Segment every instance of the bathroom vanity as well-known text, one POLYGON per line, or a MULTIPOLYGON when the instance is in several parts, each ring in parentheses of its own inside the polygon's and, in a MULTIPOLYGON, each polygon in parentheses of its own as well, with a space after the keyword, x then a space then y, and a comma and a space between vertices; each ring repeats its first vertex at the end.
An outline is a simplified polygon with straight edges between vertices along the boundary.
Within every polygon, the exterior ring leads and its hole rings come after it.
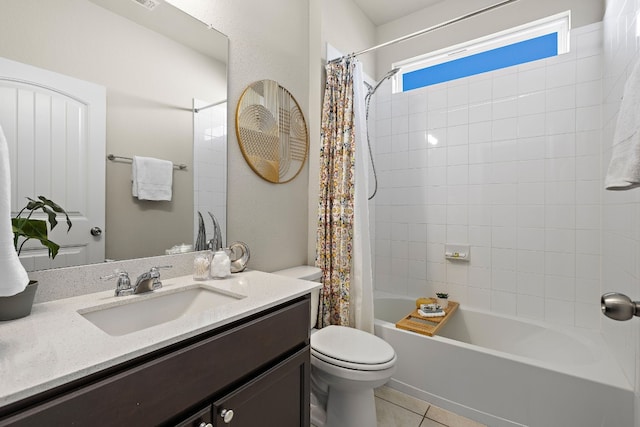
POLYGON ((85 310, 103 310, 139 302, 140 295, 116 298, 104 292, 37 305, 30 317, 16 321, 0 323, 0 346, 5 360, 0 365, 0 426, 67 425, 123 425, 222 426, 228 424, 236 426, 274 425, 283 426, 309 426, 309 380, 310 368, 309 331, 310 291, 318 284, 257 272, 246 272, 226 280, 194 284, 190 277, 172 279, 155 295, 144 296, 152 302, 165 294, 184 294, 184 289, 203 286, 243 297, 216 307, 185 315, 175 320, 131 332, 106 332, 82 317, 85 310), (65 329, 56 337, 48 333, 52 322, 65 329), (40 337, 18 336, 36 332, 33 327, 43 328, 40 337))

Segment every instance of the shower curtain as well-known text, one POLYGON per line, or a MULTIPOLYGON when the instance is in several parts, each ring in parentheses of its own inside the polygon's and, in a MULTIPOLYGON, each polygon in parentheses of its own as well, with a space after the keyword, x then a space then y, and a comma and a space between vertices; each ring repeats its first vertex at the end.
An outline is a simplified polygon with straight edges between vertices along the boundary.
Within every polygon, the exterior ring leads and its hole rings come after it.
POLYGON ((316 265, 323 270, 323 286, 321 290, 318 323, 319 328, 329 325, 347 325, 373 333, 373 301, 367 194, 366 137, 366 123, 364 107, 364 90, 361 64, 352 57, 338 62, 329 63, 326 68, 327 76, 322 115, 322 127, 320 161, 320 191, 316 265))

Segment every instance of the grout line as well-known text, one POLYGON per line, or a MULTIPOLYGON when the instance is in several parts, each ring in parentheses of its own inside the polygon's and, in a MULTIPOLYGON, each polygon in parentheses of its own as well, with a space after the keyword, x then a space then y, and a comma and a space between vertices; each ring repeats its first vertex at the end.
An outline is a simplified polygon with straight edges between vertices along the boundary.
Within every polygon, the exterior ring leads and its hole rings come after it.
POLYGON ((431 406, 429 403, 429 409, 428 407, 424 414, 423 414, 419 412, 412 411, 412 410, 392 401, 383 398, 378 396, 374 396, 378 399, 383 400, 394 405, 395 406, 401 409, 423 417, 423 418, 426 417, 426 414, 431 406))
POLYGON ((423 422, 426 420, 428 420, 441 426, 446 427, 450 427, 449 425, 443 424, 438 421, 432 419, 425 416, 423 419, 423 420, 420 425, 421 427, 423 422))
POLYGON ((430 403, 422 400, 421 401, 428 405, 427 409, 423 413, 419 412, 416 412, 397 403, 392 401, 376 395, 375 397, 379 399, 383 400, 410 412, 419 415, 423 417, 426 417, 426 415, 429 410, 432 406, 430 403))

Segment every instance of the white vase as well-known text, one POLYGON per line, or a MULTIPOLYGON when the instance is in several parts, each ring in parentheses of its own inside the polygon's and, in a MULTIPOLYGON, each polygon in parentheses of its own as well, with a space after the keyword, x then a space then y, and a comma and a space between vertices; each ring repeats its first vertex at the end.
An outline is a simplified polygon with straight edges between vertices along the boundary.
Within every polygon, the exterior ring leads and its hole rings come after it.
POLYGON ((443 309, 449 308, 448 307, 448 298, 443 298, 437 297, 437 304, 443 309))

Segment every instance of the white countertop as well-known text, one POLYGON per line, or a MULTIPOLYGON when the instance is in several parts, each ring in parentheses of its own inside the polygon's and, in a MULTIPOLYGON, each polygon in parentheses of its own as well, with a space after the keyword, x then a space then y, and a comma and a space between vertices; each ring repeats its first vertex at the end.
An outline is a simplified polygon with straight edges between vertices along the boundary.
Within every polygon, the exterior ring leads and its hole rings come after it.
POLYGON ((191 276, 162 280, 163 287, 155 292, 115 298, 113 290, 80 296, 34 305, 31 315, 14 321, 0 322, 0 407, 96 372, 207 331, 235 321, 303 295, 318 288, 320 284, 257 271, 246 271, 221 280, 194 281, 191 276), (174 292, 178 288, 192 285, 195 283, 218 289, 222 292, 247 296, 222 306, 190 315, 186 315, 175 320, 125 335, 110 336, 81 316, 78 311, 97 306, 125 304, 135 299, 155 297, 164 292, 174 292))

